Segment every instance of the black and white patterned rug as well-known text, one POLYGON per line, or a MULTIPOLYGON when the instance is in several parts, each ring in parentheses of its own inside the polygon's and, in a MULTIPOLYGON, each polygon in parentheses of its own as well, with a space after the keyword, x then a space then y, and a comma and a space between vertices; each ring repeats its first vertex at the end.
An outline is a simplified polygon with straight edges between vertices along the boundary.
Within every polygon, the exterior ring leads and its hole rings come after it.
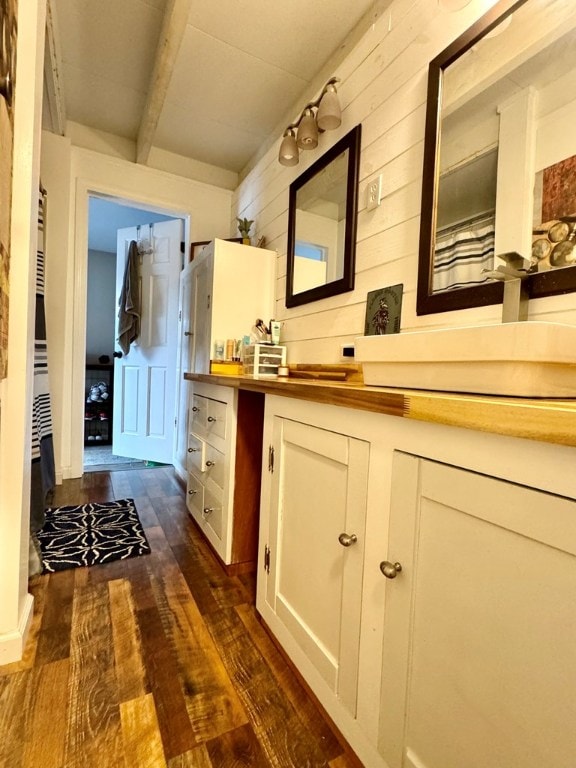
POLYGON ((150 553, 150 548, 132 498, 105 503, 91 503, 47 508, 44 527, 36 534, 40 547, 44 574, 76 567, 91 566, 150 553))

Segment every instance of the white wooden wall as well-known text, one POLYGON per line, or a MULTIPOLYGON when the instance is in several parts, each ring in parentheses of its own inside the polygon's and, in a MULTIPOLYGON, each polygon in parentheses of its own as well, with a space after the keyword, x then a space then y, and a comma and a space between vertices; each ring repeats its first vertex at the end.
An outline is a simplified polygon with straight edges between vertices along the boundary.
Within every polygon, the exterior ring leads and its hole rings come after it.
MULTIPOLYGON (((398 283, 404 283, 402 330, 499 322, 501 310, 499 306, 417 317, 415 310, 424 129, 428 63, 492 5, 495 0, 473 0, 466 9, 451 13, 440 8, 436 0, 394 0, 333 74, 341 79, 338 90, 344 116, 339 130, 321 134, 318 149, 300 154, 300 164, 289 169, 276 162, 281 137, 244 179, 234 194, 230 233, 235 233, 235 216, 255 219, 256 236, 265 236, 267 246, 278 253, 276 280, 276 318, 283 321, 282 340, 288 344, 289 362, 339 362, 341 346, 363 333, 367 291, 398 283), (355 291, 288 310, 285 306, 285 289, 289 184, 327 149, 358 123, 362 125, 355 291), (366 186, 381 173, 383 177, 383 202, 373 211, 366 211, 366 186)), ((575 294, 532 301, 529 318, 576 323, 575 294)), ((305 101, 293 108, 296 117, 305 101)))

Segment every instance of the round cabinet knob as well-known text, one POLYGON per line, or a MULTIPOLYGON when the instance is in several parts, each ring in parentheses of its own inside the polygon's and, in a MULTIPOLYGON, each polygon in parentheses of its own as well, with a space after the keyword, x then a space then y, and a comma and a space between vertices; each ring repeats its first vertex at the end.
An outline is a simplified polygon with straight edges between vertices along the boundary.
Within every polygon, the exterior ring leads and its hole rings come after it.
POLYGON ((357 542, 357 537, 355 534, 351 534, 341 533, 338 538, 339 543, 344 547, 349 547, 357 542))
POLYGON ((210 460, 207 460, 205 463, 206 467, 213 467, 215 464, 215 462, 210 460))
POLYGON ((189 447, 188 450, 189 453, 197 452, 199 449, 191 447, 189 447))
POLYGON ((211 514, 214 510, 213 508, 208 507, 204 507, 203 512, 203 514, 207 516, 207 515, 211 514))
POLYGON ((195 489, 190 489, 189 491, 188 489, 188 494, 192 496, 196 494, 197 492, 197 490, 195 489))
POLYGON ((392 563, 388 561, 382 561, 379 566, 382 573, 385 577, 389 579, 394 579, 402 570, 402 565, 398 562, 392 563))
POLYGON ((216 418, 212 416, 208 416, 207 419, 208 422, 211 423, 215 422, 216 420, 216 418))
POLYGON ((192 409, 193 412, 199 412, 199 407, 195 406, 193 406, 192 409))

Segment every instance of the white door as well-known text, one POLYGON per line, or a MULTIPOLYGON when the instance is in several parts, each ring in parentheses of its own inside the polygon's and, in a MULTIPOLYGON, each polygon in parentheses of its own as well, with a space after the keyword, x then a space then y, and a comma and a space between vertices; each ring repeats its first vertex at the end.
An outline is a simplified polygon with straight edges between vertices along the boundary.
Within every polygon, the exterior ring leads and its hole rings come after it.
POLYGON ((184 477, 186 473, 187 448, 188 436, 188 401, 189 383, 182 379, 184 372, 191 371, 191 350, 192 328, 191 314, 192 294, 192 277, 193 273, 192 264, 188 263, 181 272, 180 276, 179 327, 180 331, 179 340, 179 368, 177 372, 178 406, 175 457, 176 465, 184 477))
POLYGON ((330 688, 353 714, 356 710, 360 616, 369 444, 350 437, 285 419, 276 419, 274 433, 274 459, 269 529, 270 569, 267 581, 266 602, 330 688))
POLYGON ((576 502, 550 494, 404 454, 395 455, 388 561, 403 566, 395 579, 386 582, 386 597, 380 750, 391 768, 565 768, 576 765, 576 642, 576 537, 575 530, 576 502))
MULTIPOLYGON (((141 305, 141 335, 130 347, 128 354, 114 360, 113 454, 165 463, 173 462, 176 394, 176 368, 178 344, 178 308, 181 259, 182 222, 178 219, 152 224, 152 252, 141 256, 140 277, 141 305)), ((117 246, 116 296, 120 294, 130 241, 137 240, 137 229, 133 227, 117 231, 117 246)))
POLYGON ((211 352, 210 345, 212 317, 212 293, 214 269, 214 257, 210 255, 194 266, 193 271, 191 297, 192 301, 191 306, 192 328, 191 363, 193 372, 209 373, 211 352))

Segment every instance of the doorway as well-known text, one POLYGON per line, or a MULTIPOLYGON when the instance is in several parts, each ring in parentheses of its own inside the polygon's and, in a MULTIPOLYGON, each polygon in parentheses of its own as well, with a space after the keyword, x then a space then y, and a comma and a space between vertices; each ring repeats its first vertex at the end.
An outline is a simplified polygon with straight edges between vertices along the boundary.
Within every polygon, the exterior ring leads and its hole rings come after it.
POLYGON ((85 395, 84 422, 84 456, 83 467, 85 472, 121 469, 136 469, 158 465, 154 462, 119 454, 127 451, 116 451, 113 439, 113 420, 114 404, 117 387, 114 376, 114 356, 117 349, 115 325, 118 310, 116 273, 117 269, 117 231, 134 227, 139 240, 142 231, 142 240, 150 239, 154 224, 177 218, 183 221, 181 216, 143 206, 136 202, 89 194, 88 201, 88 230, 85 376, 84 391, 85 395))

